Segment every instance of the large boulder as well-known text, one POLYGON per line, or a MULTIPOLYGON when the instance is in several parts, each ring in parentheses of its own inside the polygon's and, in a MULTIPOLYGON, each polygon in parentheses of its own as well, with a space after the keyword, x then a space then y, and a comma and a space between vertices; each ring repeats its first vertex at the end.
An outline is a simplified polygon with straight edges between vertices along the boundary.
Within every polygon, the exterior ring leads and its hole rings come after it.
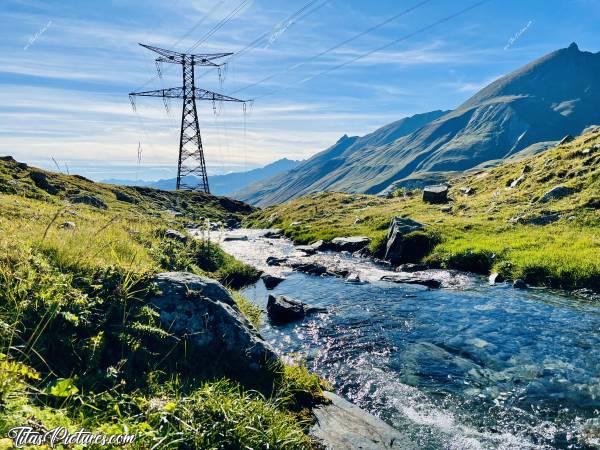
POLYGON ((363 236, 353 236, 351 237, 338 237, 333 239, 329 245, 330 249, 337 251, 343 251, 354 252, 362 249, 367 246, 370 242, 370 238, 363 236))
POLYGON ((269 295, 267 305, 267 312, 271 321, 276 324, 284 324, 303 319, 308 314, 323 312, 328 311, 324 308, 311 307, 303 303, 284 296, 277 296, 269 295))
POLYGON ((544 203, 548 202, 552 200, 557 200, 573 194, 576 190, 573 188, 560 185, 556 186, 548 191, 540 198, 539 202, 544 203))
POLYGON ((422 447, 411 441, 404 433, 393 428, 382 420, 370 414, 333 393, 325 392, 325 397, 331 401, 312 410, 316 419, 310 430, 310 435, 314 438, 326 449, 345 450, 415 450, 422 447))
POLYGON ((164 234, 165 238, 178 241, 182 243, 187 243, 188 239, 188 238, 185 234, 173 229, 167 229, 164 234))
POLYGON ((384 257, 385 260, 395 264, 402 262, 406 260, 406 235, 413 232, 423 230, 423 225, 409 218, 397 217, 392 218, 388 229, 386 249, 384 257))
POLYGON ((400 274, 394 274, 392 275, 386 275, 381 277, 381 281, 385 281, 395 283, 406 284, 419 285, 427 287, 433 289, 439 289, 442 285, 441 281, 435 278, 425 276, 421 276, 400 274))
POLYGON ((209 278, 184 272, 159 273, 154 280, 158 292, 149 299, 149 303, 158 313, 161 324, 174 336, 178 343, 178 348, 172 351, 166 363, 179 373, 204 379, 226 377, 236 380, 249 387, 266 392, 271 390, 278 368, 278 359, 275 353, 239 310, 229 292, 218 282, 209 278))
POLYGON ((423 190, 423 201, 428 203, 439 204, 448 202, 447 194, 449 189, 447 185, 428 185, 423 190))

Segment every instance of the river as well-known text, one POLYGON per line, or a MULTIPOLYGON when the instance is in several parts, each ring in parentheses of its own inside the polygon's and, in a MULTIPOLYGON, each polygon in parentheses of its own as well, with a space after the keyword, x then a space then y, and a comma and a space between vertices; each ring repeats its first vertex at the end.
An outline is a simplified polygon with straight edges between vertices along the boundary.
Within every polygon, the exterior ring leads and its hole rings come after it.
POLYGON ((330 265, 342 265, 369 282, 359 284, 332 277, 321 277, 292 272, 290 268, 268 266, 265 261, 268 256, 298 255, 289 239, 264 239, 264 230, 236 230, 224 236, 249 236, 248 240, 227 241, 220 236, 224 250, 241 260, 271 274, 285 276, 286 280, 268 292, 261 281, 243 291, 249 299, 264 309, 268 294, 285 295, 315 306, 328 308, 328 313, 309 316, 304 321, 275 327, 265 318, 261 333, 281 355, 296 355, 312 370, 334 383, 336 392, 381 418, 408 436, 422 449, 493 449, 600 448, 600 306, 546 289, 518 290, 507 284, 489 286, 485 278, 468 275, 459 276, 460 283, 433 290, 420 286, 377 281, 389 271, 366 259, 335 253, 321 253, 304 259, 330 265))

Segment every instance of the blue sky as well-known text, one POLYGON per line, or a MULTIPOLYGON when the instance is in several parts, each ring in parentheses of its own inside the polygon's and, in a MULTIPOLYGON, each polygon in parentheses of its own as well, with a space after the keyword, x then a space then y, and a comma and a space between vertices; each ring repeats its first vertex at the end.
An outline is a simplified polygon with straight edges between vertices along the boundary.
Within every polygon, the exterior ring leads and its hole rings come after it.
POLYGON ((222 86, 215 70, 201 73, 197 86, 255 101, 245 116, 239 104, 225 104, 216 116, 209 102, 198 105, 209 174, 249 169, 283 157, 302 160, 334 143, 342 134, 363 134, 405 116, 437 109, 453 109, 490 81, 542 55, 577 41, 581 50, 599 51, 600 2, 593 0, 491 0, 446 21, 478 0, 414 0, 408 1, 314 0, 300 21, 285 20, 309 2, 305 0, 102 0, 2 0, 0 7, 0 153, 45 168, 55 168, 52 158, 61 166, 95 179, 118 178, 158 179, 175 175, 181 105, 172 101, 170 116, 159 99, 139 99, 136 114, 132 110, 126 93, 140 88, 155 89, 181 85, 180 66, 163 67, 163 81, 155 76, 154 54, 136 44, 141 42, 185 52, 228 15, 232 18, 199 46, 196 52, 237 52, 263 35, 261 44, 232 59, 222 86), (319 57, 313 57, 371 28, 375 29, 319 57), (412 10, 380 27, 380 23, 408 9, 412 10), (142 158, 138 165, 138 143, 141 142, 142 158))

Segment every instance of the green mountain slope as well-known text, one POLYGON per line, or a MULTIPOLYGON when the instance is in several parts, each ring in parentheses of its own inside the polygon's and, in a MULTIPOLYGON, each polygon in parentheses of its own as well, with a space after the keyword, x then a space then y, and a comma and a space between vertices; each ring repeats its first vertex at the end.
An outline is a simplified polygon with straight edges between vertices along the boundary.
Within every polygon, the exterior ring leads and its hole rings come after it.
MULTIPOLYGON (((342 179, 351 184, 350 178, 344 178, 347 171, 368 152, 375 151, 379 146, 388 144, 403 136, 408 135, 428 123, 444 115, 448 111, 434 111, 424 114, 420 114, 397 121, 362 137, 349 137, 345 135, 335 144, 326 150, 303 162, 294 169, 250 186, 244 190, 231 194, 236 198, 261 206, 268 205, 288 200, 308 193, 326 189, 342 179)), ((357 178, 356 183, 362 183, 363 179, 357 178)), ((384 166, 379 170, 385 170, 384 166)), ((354 189, 360 189, 359 185, 354 189)))
POLYGON ((455 268, 487 274, 496 270, 508 278, 523 278, 529 283, 574 289, 591 288, 600 291, 600 129, 594 129, 572 142, 515 162, 508 162, 488 170, 479 170, 450 180, 450 205, 433 205, 423 202, 420 190, 399 190, 394 198, 386 199, 369 195, 333 193, 317 193, 260 211, 249 217, 249 223, 255 226, 282 228, 288 236, 301 243, 309 243, 319 239, 330 240, 335 237, 365 235, 372 238, 370 249, 375 256, 382 256, 388 224, 393 216, 406 216, 427 225, 425 235, 416 236, 426 248, 425 261, 435 267, 455 268))
POLYGON ((296 170, 248 189, 240 198, 257 205, 270 205, 314 192, 335 191, 376 194, 392 186, 419 184, 426 174, 463 171, 489 161, 506 159, 539 142, 559 140, 567 134, 578 135, 588 126, 600 123, 600 53, 581 52, 573 43, 570 47, 553 52, 492 83, 455 110, 425 124, 414 132, 372 145, 353 146, 353 153, 343 152, 344 158, 326 156, 335 147, 308 160, 296 170))

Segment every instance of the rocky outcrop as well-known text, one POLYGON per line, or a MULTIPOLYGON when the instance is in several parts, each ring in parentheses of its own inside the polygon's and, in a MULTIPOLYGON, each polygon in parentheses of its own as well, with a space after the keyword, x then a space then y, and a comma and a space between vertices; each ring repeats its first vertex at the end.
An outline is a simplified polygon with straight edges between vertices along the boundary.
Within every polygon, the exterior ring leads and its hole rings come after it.
POLYGON ((308 314, 323 312, 327 309, 311 307, 303 303, 284 296, 277 296, 269 295, 267 305, 267 312, 271 321, 276 324, 284 324, 303 319, 308 314))
POLYGON ((331 403, 317 407, 313 411, 316 421, 310 430, 310 435, 318 441, 328 450, 415 450, 420 447, 412 442, 404 435, 380 419, 370 414, 335 394, 325 391, 324 396, 329 399, 331 403))
POLYGON ((241 236, 227 236, 222 240, 225 241, 248 241, 248 236, 243 236, 243 235, 241 236))
POLYGON ((267 290, 269 290, 273 289, 286 279, 282 277, 279 277, 267 274, 262 274, 261 278, 267 290))
POLYGON ((30 173, 30 177, 36 186, 37 187, 45 191, 49 194, 53 195, 57 195, 61 191, 60 187, 52 183, 49 179, 48 175, 44 172, 32 170, 30 173))
POLYGON ((175 240, 180 242, 185 243, 188 241, 188 237, 184 234, 176 230, 172 229, 167 229, 164 234, 165 238, 175 240))
POLYGON ((103 201, 96 197, 92 195, 88 194, 80 194, 69 197, 69 202, 76 204, 85 204, 95 208, 107 210, 108 206, 103 201))
POLYGON ((560 185, 556 186, 548 191, 540 198, 539 203, 546 203, 552 200, 557 200, 571 195, 575 192, 575 188, 567 187, 560 185))
POLYGON ((329 244, 329 249, 336 251, 341 251, 354 252, 360 250, 365 247, 370 243, 370 238, 363 236, 353 236, 351 237, 338 237, 333 239, 329 244))
POLYGON ((396 264, 406 260, 406 253, 405 255, 406 244, 405 239, 406 235, 415 231, 420 231, 423 229, 423 225, 409 218, 397 217, 393 217, 388 228, 386 251, 384 257, 385 260, 391 262, 392 264, 396 264))
POLYGON ((427 270, 427 267, 428 268, 426 264, 407 263, 403 264, 402 264, 396 268, 396 272, 406 272, 410 273, 420 271, 427 270))
POLYGON ((159 273, 154 280, 158 293, 149 298, 149 304, 157 311, 163 328, 173 335, 178 344, 178 350, 173 350, 165 364, 170 364, 172 369, 180 373, 203 378, 227 377, 239 381, 245 385, 268 393, 272 387, 278 362, 277 356, 239 310, 229 292, 218 282, 209 278, 184 272, 159 273))
POLYGON ((426 186, 423 190, 423 201, 427 203, 438 204, 447 203, 448 201, 447 194, 449 189, 447 185, 432 185, 426 186))

